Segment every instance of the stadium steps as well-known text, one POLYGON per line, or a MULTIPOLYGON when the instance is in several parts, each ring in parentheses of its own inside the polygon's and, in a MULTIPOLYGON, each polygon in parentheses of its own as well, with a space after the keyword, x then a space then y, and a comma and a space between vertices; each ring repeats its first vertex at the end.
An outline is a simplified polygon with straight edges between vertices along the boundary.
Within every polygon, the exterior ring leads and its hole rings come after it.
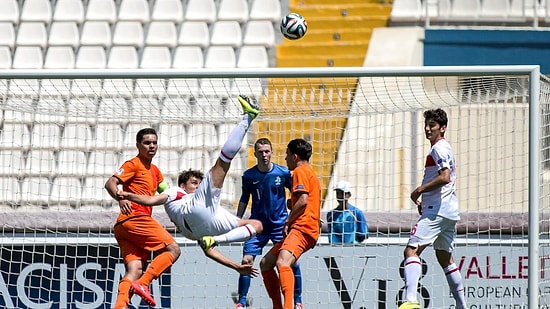
MULTIPOLYGON (((263 114, 269 120, 257 122, 261 132, 267 132, 274 145, 274 162, 283 162, 288 141, 295 138, 311 139, 314 153, 310 161, 321 179, 323 199, 327 191, 335 160, 346 125, 347 116, 357 81, 357 78, 329 78, 307 79, 270 79, 267 96, 262 100, 263 114), (303 115, 313 115, 309 120, 293 120, 292 116, 297 113, 303 115)), ((276 59, 278 67, 312 67, 363 66, 372 30, 378 27, 386 27, 389 22, 391 10, 390 0, 383 3, 378 0, 289 0, 289 11, 298 13, 304 16, 308 23, 308 31, 301 40, 285 40, 276 47, 276 59)))

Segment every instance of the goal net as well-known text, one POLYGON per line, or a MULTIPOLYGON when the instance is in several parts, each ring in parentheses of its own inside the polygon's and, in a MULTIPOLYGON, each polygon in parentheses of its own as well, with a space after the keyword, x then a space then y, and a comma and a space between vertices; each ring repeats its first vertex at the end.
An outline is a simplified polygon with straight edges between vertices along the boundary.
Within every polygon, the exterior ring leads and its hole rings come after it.
MULTIPOLYGON (((450 116, 446 137, 453 147, 457 161, 457 188, 462 218, 457 227, 457 242, 454 257, 464 279, 469 308, 525 308, 536 301, 543 309, 550 304, 550 251, 548 242, 550 205, 550 80, 538 74, 538 67, 505 66, 499 67, 406 68, 370 70, 366 68, 168 71, 131 70, 9 71, 0 72, 0 219, 3 223, 0 253, 0 308, 108 308, 113 303, 124 268, 112 230, 119 208, 104 189, 104 183, 124 161, 136 155, 135 136, 139 128, 154 127, 159 135, 159 151, 154 160, 173 187, 180 172, 190 168, 206 171, 213 165, 228 134, 242 116, 236 97, 239 93, 258 100, 262 109, 234 161, 224 184, 222 203, 233 212, 240 196, 242 171, 255 164, 252 145, 257 138, 266 137, 273 141, 273 161, 284 165, 285 148, 290 139, 303 138, 313 143, 312 164, 322 183, 322 216, 337 206, 333 187, 339 179, 352 183, 351 203, 364 211, 370 232, 368 240, 359 245, 330 245, 323 225, 320 243, 301 258, 304 304, 309 307, 350 308, 395 308, 401 299, 404 286, 400 266, 404 246, 418 215, 408 195, 421 181, 429 144, 423 133, 423 111, 442 107, 450 116), (540 293, 528 295, 528 288, 540 293)), ((153 210, 154 217, 177 237, 183 252, 176 264, 151 285, 158 308, 226 308, 234 305, 231 295, 237 290, 238 274, 207 259, 196 244, 181 237, 159 206, 153 210)), ((430 247, 422 256, 424 266, 418 297, 425 308, 454 308, 454 302, 430 247)), ((251 309, 271 306, 261 279, 253 279, 250 291, 251 309)), ((242 243, 219 247, 222 252, 237 262, 241 259, 242 243)), ((132 306, 147 308, 135 295, 132 306)))

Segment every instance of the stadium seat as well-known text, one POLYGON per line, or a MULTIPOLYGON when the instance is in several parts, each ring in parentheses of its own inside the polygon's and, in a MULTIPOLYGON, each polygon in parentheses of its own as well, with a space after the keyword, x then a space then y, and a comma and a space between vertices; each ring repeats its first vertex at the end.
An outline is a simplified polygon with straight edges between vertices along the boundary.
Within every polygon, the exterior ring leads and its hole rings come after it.
POLYGON ((137 21, 120 21, 116 23, 113 34, 113 45, 123 45, 128 46, 143 47, 144 43, 144 33, 143 28, 141 23, 137 21))
POLYGON ((46 209, 48 205, 49 196, 51 191, 51 180, 47 177, 43 177, 38 176, 34 177, 25 177, 22 182, 21 195, 21 202, 23 205, 36 206, 41 206, 46 209))
POLYGON ((53 22, 50 27, 50 32, 48 38, 48 44, 51 46, 70 46, 73 48, 77 48, 80 44, 80 37, 79 30, 75 22, 53 22))
POLYGON ((440 21, 444 21, 449 19, 450 14, 452 5, 451 4, 451 0, 437 0, 435 1, 423 1, 422 10, 422 14, 421 16, 425 18, 425 13, 427 10, 428 18, 431 20, 440 21))
POLYGON ((478 18, 480 10, 480 4, 481 6, 480 0, 462 0, 458 1, 453 1, 451 7, 450 18, 455 19, 469 21, 474 21, 478 18))
MULTIPOLYGON (((218 141, 215 127, 213 123, 202 123, 196 122, 188 127, 187 136, 188 146, 201 148, 202 147, 211 147, 218 146, 218 141)), ((202 115, 195 113, 198 119, 209 119, 208 110, 209 109, 205 109, 206 113, 202 115)), ((199 112, 203 109, 198 109, 199 112)))
POLYGON ((144 0, 121 0, 119 9, 118 20, 121 21, 138 21, 142 23, 148 23, 150 20, 150 14, 148 1, 144 0))
MULTIPOLYGON (((160 145, 162 145, 162 149, 169 147, 174 150, 180 151, 185 147, 187 147, 187 137, 185 127, 182 123, 178 122, 161 122, 157 131, 160 145)), ((182 116, 188 114, 187 109, 183 107, 186 104, 172 104, 169 106, 162 106, 163 110, 161 112, 161 117, 164 116, 163 119, 171 119, 172 120, 182 116)))
POLYGON ((52 183, 50 196, 49 203, 49 207, 52 208, 67 206, 74 207, 79 207, 83 188, 81 183, 80 178, 74 177, 70 177, 58 176, 53 179, 52 183))
MULTIPOLYGON (((103 150, 112 151, 121 151, 123 144, 123 133, 119 123, 101 123, 96 126, 95 131, 95 135, 92 141, 92 145, 94 145, 95 151, 103 150)), ((102 105, 104 111, 99 110, 100 115, 104 115, 105 111, 110 112, 111 120, 116 122, 117 117, 126 119, 128 115, 128 107, 123 105, 126 103, 124 101, 104 100, 100 106, 100 110, 102 105)))
POLYGON ((77 56, 76 57, 76 61, 75 68, 80 69, 99 69, 106 68, 107 60, 106 53, 104 48, 100 46, 81 46, 78 50, 77 56))
POLYGON ((281 18, 281 5, 280 0, 253 0, 251 5, 250 14, 250 20, 269 20, 275 23, 279 23, 281 18))
POLYGON ((183 21, 184 12, 181 0, 156 0, 154 4, 153 10, 151 15, 151 19, 155 21, 171 21, 177 23, 179 23, 183 21))
POLYGON ((13 59, 13 69, 42 69, 43 65, 43 54, 42 49, 38 46, 20 46, 15 48, 13 59))
MULTIPOLYGON (((70 91, 70 81, 66 79, 57 80, 56 78, 55 82, 48 80, 50 83, 56 83, 60 86, 58 91, 49 91, 53 88, 51 85, 47 84, 45 89, 44 80, 43 80, 40 99, 36 103, 34 120, 37 124, 33 127, 40 125, 52 125, 57 126, 58 129, 62 131, 62 125, 65 121, 66 111, 65 103, 62 96, 59 94, 60 92, 69 93, 70 91)), ((55 148, 59 147, 56 141, 55 148)), ((60 134, 58 138, 62 138, 60 134)), ((55 131, 56 135, 59 132, 55 131)), ((33 129, 33 134, 35 133, 33 129)))
POLYGON ((72 176, 84 177, 86 172, 87 166, 87 160, 86 156, 84 152, 79 150, 65 149, 61 149, 58 154, 57 175, 72 176))
POLYGON ((29 126, 27 124, 20 121, 18 122, 12 122, 4 121, 3 128, 1 135, 1 140, 3 145, 12 145, 23 151, 29 148, 31 144, 31 135, 29 126))
POLYGON ((510 10, 510 1, 494 0, 483 0, 481 3, 479 15, 481 19, 497 20, 501 21, 507 18, 510 10))
MULTIPOLYGON (((31 147, 35 150, 39 150, 43 148, 51 150, 59 150, 60 146, 62 131, 62 127, 59 123, 49 122, 44 122, 40 123, 38 122, 33 125, 31 135, 31 147)), ((54 119, 60 118, 56 115, 48 115, 54 119)))
POLYGON ((210 160, 210 155, 208 151, 199 149, 185 149, 182 154, 182 157, 180 170, 186 170, 191 168, 194 169, 199 169, 205 171, 209 170, 213 166, 214 162, 210 160))
POLYGON ((212 33, 210 43, 212 45, 227 45, 236 48, 240 47, 242 44, 242 33, 240 25, 237 21, 218 21, 213 24, 212 29, 212 33))
POLYGON ((203 21, 208 23, 212 23, 216 21, 217 15, 217 9, 214 0, 188 0, 186 9, 185 10, 185 16, 184 20, 189 21, 203 21))
POLYGON ((170 50, 168 47, 156 46, 146 46, 143 50, 140 64, 139 68, 146 69, 160 68, 165 69, 171 68, 172 60, 170 50))
MULTIPOLYGON (((90 126, 86 123, 65 123, 64 128, 61 140, 61 149, 72 149, 72 151, 89 151, 91 146, 92 133, 90 126)), ((77 107, 84 109, 80 112, 83 113, 89 109, 91 117, 96 114, 95 109, 95 104, 90 104, 86 105, 77 107)))
MULTIPOLYGON (((23 151, 17 150, 4 149, 0 151, 0 175, 1 173, 0 179, 1 179, 7 176, 17 176, 23 173, 24 166, 25 162, 23 154, 23 151)), ((4 142, 4 139, 0 137, 0 141, 4 142)))
POLYGON ((249 17, 249 9, 247 0, 221 0, 219 4, 218 14, 217 16, 217 20, 233 20, 242 23, 248 21, 249 17))
POLYGON ((198 21, 187 21, 182 24, 178 39, 178 44, 181 45, 199 46, 203 48, 209 47, 210 39, 210 34, 208 26, 206 22, 198 21))
POLYGON ((178 36, 176 26, 173 22, 167 21, 152 21, 149 25, 147 32, 147 36, 145 41, 145 45, 149 46, 153 45, 158 46, 164 46, 172 48, 176 46, 178 42, 178 36))
POLYGON ((11 22, 0 22, 0 46, 7 47, 11 48, 12 50, 15 46, 16 36, 14 26, 11 22))
POLYGON ((53 151, 48 150, 44 150, 38 149, 33 147, 28 153, 28 156, 26 162, 25 173, 36 176, 42 176, 49 177, 53 175, 55 170, 55 164, 56 160, 53 151))
POLYGON ((549 8, 548 4, 548 0, 544 2, 539 4, 537 0, 511 0, 510 6, 509 17, 516 18, 520 18, 528 20, 534 19, 535 15, 535 4, 539 5, 538 6, 537 11, 537 17, 543 17, 547 19, 549 15, 545 12, 549 8))
POLYGON ((15 207, 20 205, 21 201, 21 184, 18 178, 11 176, 7 175, 0 178, 0 199, 5 206, 10 206, 15 207))
POLYGON ((105 47, 110 47, 112 44, 112 35, 110 27, 108 22, 104 21, 88 21, 83 24, 80 42, 83 45, 99 45, 105 47))
POLYGON ((237 62, 237 66, 235 67, 242 68, 265 68, 269 67, 269 59, 267 51, 265 47, 261 46, 251 46, 245 45, 247 46, 242 46, 239 50, 239 58, 237 62))
POLYGON ((107 68, 112 69, 134 69, 138 68, 139 60, 136 48, 132 46, 113 46, 110 51, 107 63, 107 68))
POLYGON ((246 27, 243 41, 243 45, 261 45, 267 47, 273 47, 276 43, 275 33, 273 25, 271 21, 267 20, 250 20, 246 25, 246 27))
MULTIPOLYGON (((134 83, 132 79, 105 79, 103 83, 102 96, 106 97, 121 99, 120 98, 126 99, 130 99, 134 92, 134 83)), ((105 104, 100 104, 103 105, 105 104)))
POLYGON ((399 22, 415 22, 419 21, 422 14, 422 4, 420 0, 394 0, 392 4, 392 8, 390 17, 392 21, 399 22))
POLYGON ((105 21, 110 23, 114 23, 117 19, 117 14, 115 1, 111 0, 89 0, 87 5, 86 18, 87 21, 105 21))
POLYGON ((19 23, 20 19, 20 14, 19 5, 17 0, 6 0, 2 1, 2 8, 0 11, 0 21, 3 22, 10 22, 14 24, 15 24, 19 23))
POLYGON ((204 67, 207 68, 236 68, 236 59, 235 50, 230 46, 212 46, 207 49, 204 67))
MULTIPOLYGON (((95 207, 100 206, 107 207, 111 206, 116 203, 104 188, 104 185, 107 179, 104 175, 100 177, 86 177, 84 180, 84 184, 82 194, 82 200, 83 204, 88 204, 95 207)), ((115 167, 107 177, 111 176, 116 171, 115 167)))
MULTIPOLYGON (((177 47, 173 57, 172 68, 177 69, 196 69, 204 67, 204 56, 201 48, 197 46, 181 46, 177 47)), ((176 96, 194 96, 198 94, 199 90, 198 79, 169 79, 168 83, 167 92, 169 95, 176 96)))
POLYGON ((84 20, 85 14, 83 2, 82 0, 56 0, 55 7, 53 15, 53 21, 70 21, 75 22, 81 24, 84 20))
MULTIPOLYGON (((158 152, 154 159, 154 163, 162 169, 166 178, 166 172, 169 168, 177 170, 181 166, 182 151, 173 150, 169 150, 165 148, 167 146, 163 146, 158 152)), ((159 136, 159 143, 162 145, 169 145, 170 147, 174 146, 170 143, 169 143, 167 139, 161 139, 161 136, 159 136)))
POLYGON ((52 46, 47 49, 45 57, 44 69, 73 69, 75 66, 75 56, 73 48, 69 46, 52 46))
POLYGON ((45 24, 41 22, 21 22, 18 29, 17 34, 16 42, 17 46, 39 46, 43 48, 47 46, 48 41, 48 37, 45 24))
MULTIPOLYGON (((10 69, 12 66, 12 62, 11 49, 7 46, 0 46, 0 69, 10 69)), ((0 87, 1 91, 0 92, 0 97, 3 97, 5 93, 6 88, 5 85, 1 86, 0 87)), ((1 82, 2 84, 6 81, 2 80, 1 82)))
MULTIPOLYGON (((113 151, 105 151, 98 150, 90 152, 90 155, 86 172, 87 177, 99 176, 104 177, 103 183, 105 182, 109 176, 114 174, 119 167, 122 162, 120 162, 119 155, 113 151)), ((137 149, 136 152, 134 155, 137 154, 137 149)), ((124 158, 125 161, 128 158, 124 158)))
POLYGON ((48 0, 24 0, 21 11, 20 20, 22 22, 37 22, 50 23, 52 19, 52 11, 51 2, 48 0))

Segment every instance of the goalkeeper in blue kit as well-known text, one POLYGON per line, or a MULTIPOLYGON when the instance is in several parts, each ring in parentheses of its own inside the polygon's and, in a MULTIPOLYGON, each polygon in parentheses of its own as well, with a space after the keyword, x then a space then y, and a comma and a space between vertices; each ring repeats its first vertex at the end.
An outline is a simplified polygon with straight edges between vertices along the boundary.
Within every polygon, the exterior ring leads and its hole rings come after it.
MULTIPOLYGON (((255 219, 261 221, 263 225, 263 232, 244 243, 242 264, 248 264, 252 265, 256 256, 262 255, 262 251, 269 241, 273 243, 279 242, 283 237, 283 230, 288 214, 286 203, 286 193, 285 188, 290 189, 291 185, 291 175, 289 169, 271 161, 272 151, 272 144, 268 138, 259 138, 254 145, 254 154, 257 160, 257 164, 243 173, 242 180, 242 192, 236 216, 243 217, 251 196, 252 200, 250 215, 250 219, 255 219)), ((248 275, 240 275, 238 285, 238 299, 235 308, 246 308, 247 302, 247 297, 252 277, 248 275)), ((298 263, 292 267, 295 278, 294 301, 296 309, 303 309, 301 297, 302 286, 300 269, 298 263)))

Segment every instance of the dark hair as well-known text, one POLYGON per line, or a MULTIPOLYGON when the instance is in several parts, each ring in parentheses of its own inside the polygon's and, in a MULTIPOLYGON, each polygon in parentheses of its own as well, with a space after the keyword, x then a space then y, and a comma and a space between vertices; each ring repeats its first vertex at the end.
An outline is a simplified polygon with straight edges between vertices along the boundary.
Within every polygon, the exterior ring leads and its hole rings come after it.
POLYGON ((192 177, 194 177, 201 180, 201 182, 204 176, 205 175, 201 172, 202 171, 189 169, 180 173, 180 174, 178 177, 178 186, 185 183, 192 177))
POLYGON ((143 141, 143 137, 146 135, 152 134, 156 136, 158 136, 156 130, 152 128, 143 128, 138 131, 136 135, 136 141, 137 143, 141 143, 143 141))
POLYGON ((254 147, 254 149, 257 150, 258 146, 263 145, 269 145, 271 149, 272 147, 271 141, 267 138, 260 138, 255 142, 254 147))
POLYGON ((432 120, 439 124, 441 126, 447 126, 448 120, 446 112, 443 109, 439 108, 437 109, 425 110, 424 115, 425 120, 432 120))
POLYGON ((302 160, 310 161, 309 160, 312 154, 312 146, 310 143, 303 139, 295 139, 293 140, 292 140, 288 143, 287 148, 289 149, 290 153, 298 155, 302 160))

